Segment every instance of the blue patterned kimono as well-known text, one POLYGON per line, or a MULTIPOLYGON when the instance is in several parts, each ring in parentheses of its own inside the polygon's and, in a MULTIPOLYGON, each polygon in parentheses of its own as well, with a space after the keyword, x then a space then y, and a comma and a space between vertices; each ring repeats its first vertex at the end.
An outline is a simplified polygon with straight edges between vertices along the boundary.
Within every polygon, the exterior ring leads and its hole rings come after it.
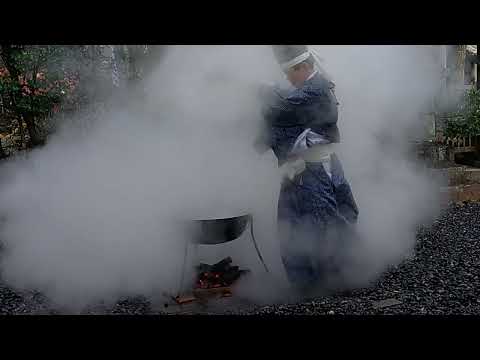
MULTIPOLYGON (((280 225, 285 227, 280 231, 282 238, 281 244, 282 258, 289 280, 296 286, 302 289, 314 287, 333 271, 338 270, 343 248, 347 240, 351 225, 357 221, 358 211, 349 183, 345 179, 341 163, 334 153, 330 161, 330 177, 321 162, 306 164, 306 170, 291 181, 286 179, 282 185, 278 207, 278 218, 280 225)), ((339 142, 339 134, 337 126, 337 102, 333 90, 333 85, 317 73, 300 88, 287 92, 274 89, 269 94, 265 115, 267 130, 262 141, 272 148, 281 165, 286 161, 297 138, 308 127, 332 143, 339 142)))

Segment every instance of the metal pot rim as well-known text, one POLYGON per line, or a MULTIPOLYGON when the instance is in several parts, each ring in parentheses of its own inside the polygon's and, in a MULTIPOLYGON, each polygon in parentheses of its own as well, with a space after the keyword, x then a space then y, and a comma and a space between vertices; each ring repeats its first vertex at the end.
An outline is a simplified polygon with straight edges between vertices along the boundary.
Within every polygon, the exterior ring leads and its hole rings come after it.
POLYGON ((244 214, 236 216, 231 217, 213 218, 205 219, 207 218, 201 219, 193 219, 193 221, 198 222, 215 221, 234 220, 243 218, 247 217, 251 217, 251 214, 247 213, 244 213, 244 214))

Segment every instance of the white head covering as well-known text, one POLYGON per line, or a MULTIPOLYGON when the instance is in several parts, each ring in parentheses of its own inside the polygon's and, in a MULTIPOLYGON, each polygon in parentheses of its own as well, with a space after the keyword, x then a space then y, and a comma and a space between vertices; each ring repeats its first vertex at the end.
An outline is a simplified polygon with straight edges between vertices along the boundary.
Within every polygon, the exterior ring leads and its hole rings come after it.
POLYGON ((332 81, 331 77, 325 70, 321 65, 321 63, 323 60, 314 49, 310 46, 284 45, 284 49, 287 50, 291 49, 294 51, 300 49, 305 50, 293 58, 286 57, 286 54, 281 54, 283 55, 280 59, 280 65, 283 71, 286 71, 291 68, 307 60, 308 58, 313 57, 314 61, 314 66, 328 81, 332 81))

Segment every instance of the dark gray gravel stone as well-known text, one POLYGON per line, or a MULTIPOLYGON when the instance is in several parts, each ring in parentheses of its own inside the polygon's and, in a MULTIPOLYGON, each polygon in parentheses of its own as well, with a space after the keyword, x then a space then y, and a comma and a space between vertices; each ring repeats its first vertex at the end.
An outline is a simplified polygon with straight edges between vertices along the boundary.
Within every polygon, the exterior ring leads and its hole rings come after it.
MULTIPOLYGON (((369 287, 340 292, 327 296, 311 299, 296 303, 261 306, 246 305, 228 309, 220 306, 208 307, 195 306, 183 311, 174 311, 170 308, 164 312, 160 310, 153 311, 149 299, 143 296, 121 299, 114 305, 95 304, 84 310, 81 314, 170 314, 179 313, 194 314, 291 315, 367 315, 380 314, 384 315, 407 314, 423 315, 480 314, 480 203, 463 203, 450 206, 432 225, 419 228, 417 235, 417 241, 414 254, 400 264, 389 269, 374 283, 369 287)), ((0 282, 0 314, 55 314, 60 312, 52 306, 45 297, 36 292, 18 292, 0 282)))

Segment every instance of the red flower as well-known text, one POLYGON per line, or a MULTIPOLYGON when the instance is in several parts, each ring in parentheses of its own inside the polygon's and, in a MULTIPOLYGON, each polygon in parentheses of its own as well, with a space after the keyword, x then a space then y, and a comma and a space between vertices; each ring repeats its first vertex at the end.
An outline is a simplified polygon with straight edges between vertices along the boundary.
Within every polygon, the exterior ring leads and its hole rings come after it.
POLYGON ((22 95, 27 96, 25 95, 30 95, 31 93, 31 91, 29 87, 25 85, 23 86, 22 87, 22 95))
POLYGON ((9 75, 9 72, 7 68, 0 68, 0 77, 5 77, 9 75))

